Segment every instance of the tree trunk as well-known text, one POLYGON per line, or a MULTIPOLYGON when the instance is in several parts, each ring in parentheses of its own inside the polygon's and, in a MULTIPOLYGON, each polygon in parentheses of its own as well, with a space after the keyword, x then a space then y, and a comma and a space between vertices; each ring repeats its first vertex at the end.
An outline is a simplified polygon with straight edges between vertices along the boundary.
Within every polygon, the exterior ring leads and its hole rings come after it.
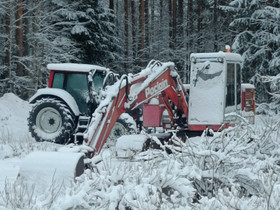
POLYGON ((178 0, 178 20, 177 37, 177 45, 184 48, 184 52, 182 56, 182 61, 179 63, 182 63, 183 73, 183 79, 182 77, 183 83, 186 83, 187 81, 187 62, 188 60, 187 47, 185 39, 185 35, 184 18, 184 1, 182 0, 178 0))
POLYGON ((150 37, 149 32, 149 1, 147 0, 145 0, 144 12, 145 14, 145 50, 146 48, 145 53, 146 51, 145 56, 145 58, 147 58, 149 53, 148 51, 149 47, 149 35, 150 37))
POLYGON ((139 26, 140 38, 138 50, 139 54, 140 61, 140 65, 144 64, 143 63, 143 61, 144 53, 143 53, 145 45, 145 15, 144 11, 145 5, 145 1, 143 0, 138 0, 140 1, 139 10, 139 26))
MULTIPOLYGON (((151 24, 150 33, 150 43, 154 43, 155 39, 156 41, 155 36, 155 27, 159 27, 155 25, 155 0, 152 0, 151 5, 151 22, 150 26, 151 24)), ((154 52, 153 45, 150 45, 151 49, 151 53, 153 54, 154 52)))
MULTIPOLYGON (((162 50, 164 41, 163 36, 164 38, 164 25, 166 29, 166 24, 163 23, 163 16, 164 18, 163 9, 163 0, 160 0, 159 3, 159 18, 155 18, 159 20, 155 23, 155 32, 156 34, 154 38, 154 42, 159 43, 154 46, 154 51, 156 55, 159 55, 161 50, 162 50)), ((154 1, 157 2, 157 0, 154 1)))
MULTIPOLYGON (((160 0, 160 16, 159 31, 159 40, 163 40, 163 26, 164 28, 163 19, 163 0, 160 0)), ((157 48, 158 46, 157 51, 158 55, 159 54, 161 49, 161 47, 158 43, 157 48)))
POLYGON ((114 0, 110 0, 109 3, 109 8, 113 13, 114 9, 114 0))
POLYGON ((217 22, 218 16, 217 11, 218 13, 217 4, 217 0, 214 0, 214 9, 213 20, 214 36, 214 52, 218 52, 218 29, 217 27, 218 21, 217 22))
POLYGON ((172 9, 173 9, 172 20, 172 35, 173 49, 177 48, 176 47, 176 39, 177 23, 177 0, 173 0, 173 4, 172 9))
POLYGON ((198 0, 197 3, 197 18, 198 16, 197 21, 197 48, 198 52, 200 51, 201 41, 201 37, 202 21, 201 12, 202 4, 202 0, 198 0))
POLYGON ((173 12, 172 6, 173 8, 172 0, 169 0, 168 4, 169 18, 169 47, 170 49, 174 49, 173 36, 173 20, 172 16, 173 12))
POLYGON ((272 5, 273 1, 274 0, 268 0, 268 4, 271 5, 272 5))
POLYGON ((129 29, 128 20, 129 22, 128 17, 129 17, 128 12, 128 0, 124 0, 124 4, 125 18, 125 68, 126 70, 130 67, 128 65, 129 51, 129 29))
POLYGON ((16 42, 18 49, 18 53, 17 51, 18 56, 17 69, 17 76, 23 76, 24 74, 24 69, 23 65, 22 65, 20 60, 23 56, 23 49, 24 51, 23 44, 23 33, 24 35, 23 26, 23 21, 22 17, 23 13, 23 0, 18 0, 17 6, 16 19, 17 19, 16 22, 17 29, 16 30, 16 42))
POLYGON ((133 61, 137 56, 137 46, 136 31, 137 30, 136 25, 136 21, 135 6, 135 1, 133 0, 131 2, 131 10, 132 32, 132 47, 133 61))
MULTIPOLYGON (((111 14, 115 14, 114 8, 115 10, 114 5, 114 0, 109 0, 109 6, 110 12, 111 14)), ((110 17, 110 21, 111 23, 116 24, 116 19, 111 16, 110 17)))
POLYGON ((184 20, 184 11, 183 6, 184 8, 183 0, 178 0, 178 30, 177 34, 180 38, 180 42, 184 41, 183 40, 184 30, 183 24, 184 20))
POLYGON ((191 36, 194 28, 192 17, 193 17, 193 0, 188 0, 188 4, 187 17, 188 31, 188 35, 191 36))
POLYGON ((11 5, 10 1, 7 1, 6 8, 5 24, 5 28, 7 36, 6 44, 5 61, 6 66, 7 64, 8 70, 8 75, 7 75, 9 79, 9 86, 8 88, 9 92, 13 92, 12 77, 12 65, 11 61, 12 55, 12 38, 11 21, 11 5))
POLYGON ((187 75, 186 81, 190 80, 189 79, 189 61, 190 53, 193 52, 194 52, 193 46, 194 40, 193 36, 194 32, 193 14, 193 0, 188 0, 187 5, 187 27, 186 31, 187 35, 186 47, 188 52, 188 56, 187 54, 186 59, 187 61, 185 63, 186 73, 186 77, 187 75))
MULTIPOLYGON (((34 50, 35 64, 34 68, 36 72, 36 77, 35 88, 34 86, 35 92, 39 87, 41 79, 41 75, 39 57, 39 42, 38 37, 35 37, 34 46, 34 50)), ((38 1, 37 2, 37 6, 34 18, 34 34, 38 33, 39 29, 39 27, 38 20, 41 9, 42 4, 38 1)))

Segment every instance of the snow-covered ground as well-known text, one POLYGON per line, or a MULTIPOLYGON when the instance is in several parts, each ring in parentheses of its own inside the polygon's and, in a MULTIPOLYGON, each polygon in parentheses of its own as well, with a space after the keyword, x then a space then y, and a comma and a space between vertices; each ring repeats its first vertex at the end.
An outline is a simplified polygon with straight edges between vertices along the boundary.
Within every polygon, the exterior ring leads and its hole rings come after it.
MULTIPOLYGON (((161 150, 149 150, 141 153, 129 159, 116 158, 116 150, 114 146, 104 148, 101 153, 90 160, 93 168, 85 170, 85 173, 72 182, 42 182, 43 177, 39 177, 34 181, 17 178, 18 172, 24 159, 32 152, 54 151, 63 152, 74 152, 84 147, 63 146, 45 142, 35 142, 28 133, 27 120, 30 105, 13 94, 5 94, 0 100, 0 209, 247 209, 279 209, 280 197, 280 183, 279 179, 280 167, 280 133, 279 116, 268 115, 256 117, 256 122, 254 126, 244 123, 219 133, 214 133, 213 137, 205 136, 190 138, 185 143, 181 142, 175 136, 171 138, 173 145, 161 145, 162 148, 168 148, 173 152, 169 154, 161 150)), ((49 173, 49 180, 53 180, 54 174, 49 173)), ((38 168, 34 169, 33 176, 38 168)), ((131 135, 131 141, 135 138, 131 135)))
POLYGON ((5 182, 14 181, 17 175, 19 169, 20 159, 22 152, 18 144, 17 146, 18 141, 25 141, 30 138, 28 132, 27 123, 26 121, 30 107, 28 103, 20 99, 16 96, 12 94, 6 94, 0 98, 0 166, 1 170, 0 181, 0 191, 4 190, 5 182))

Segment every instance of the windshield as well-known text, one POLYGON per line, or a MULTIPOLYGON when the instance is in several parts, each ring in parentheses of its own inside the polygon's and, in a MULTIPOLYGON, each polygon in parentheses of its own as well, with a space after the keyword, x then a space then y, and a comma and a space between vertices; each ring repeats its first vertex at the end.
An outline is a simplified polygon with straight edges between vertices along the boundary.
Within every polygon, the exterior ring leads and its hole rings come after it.
POLYGON ((190 91, 189 102, 189 120, 190 124, 218 124, 222 123, 223 119, 224 89, 224 64, 217 62, 206 61, 202 62, 193 64, 191 71, 190 91))
POLYGON ((96 70, 93 76, 93 87, 96 92, 99 93, 100 91, 103 87, 104 77, 105 79, 106 73, 104 71, 100 71, 96 70))

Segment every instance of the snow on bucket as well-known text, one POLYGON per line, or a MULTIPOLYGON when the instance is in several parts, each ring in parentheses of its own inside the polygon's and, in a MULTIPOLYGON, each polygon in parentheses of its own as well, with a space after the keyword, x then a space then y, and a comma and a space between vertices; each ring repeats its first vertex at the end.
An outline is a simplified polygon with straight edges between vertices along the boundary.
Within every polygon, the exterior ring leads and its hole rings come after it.
POLYGON ((59 152, 47 152, 40 151, 31 153, 23 159, 20 169, 19 174, 19 178, 23 181, 34 185, 37 190, 44 190, 52 186, 57 185, 70 185, 74 181, 75 177, 79 176, 83 173, 84 169, 83 153, 59 152))

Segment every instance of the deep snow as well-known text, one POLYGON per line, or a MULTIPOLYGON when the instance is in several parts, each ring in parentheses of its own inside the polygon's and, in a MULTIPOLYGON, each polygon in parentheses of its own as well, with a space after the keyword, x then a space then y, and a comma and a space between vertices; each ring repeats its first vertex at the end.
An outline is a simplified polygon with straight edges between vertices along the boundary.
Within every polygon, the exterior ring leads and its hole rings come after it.
MULTIPOLYGON (((86 170, 84 174, 68 185, 64 183, 53 183, 40 189, 40 182, 31 182, 16 178, 17 173, 24 158, 33 151, 42 151, 77 152, 87 148, 71 146, 63 146, 45 142, 38 143, 29 136, 26 119, 31 108, 27 101, 23 101, 13 94, 5 94, 0 100, 0 133, 0 209, 247 209, 278 209, 280 200, 280 184, 279 180, 280 166, 279 142, 280 133, 279 116, 271 115, 257 116, 255 126, 243 123, 220 133, 214 133, 213 137, 205 136, 190 138, 185 143, 181 142, 174 136, 172 137, 173 145, 161 145, 162 149, 167 147, 172 151, 172 155, 160 150, 150 150, 139 154, 129 159, 117 158, 115 146, 105 147, 100 154, 91 159, 92 168, 86 170)), ((144 133, 147 137, 155 138, 144 133)))
POLYGON ((16 141, 23 139, 30 138, 28 131, 27 124, 26 120, 30 109, 30 105, 13 94, 9 93, 0 98, 0 160, 0 166, 1 170, 0 181, 0 190, 3 191, 6 181, 14 181, 17 175, 19 168, 20 160, 17 156, 21 153, 17 149, 16 141))

